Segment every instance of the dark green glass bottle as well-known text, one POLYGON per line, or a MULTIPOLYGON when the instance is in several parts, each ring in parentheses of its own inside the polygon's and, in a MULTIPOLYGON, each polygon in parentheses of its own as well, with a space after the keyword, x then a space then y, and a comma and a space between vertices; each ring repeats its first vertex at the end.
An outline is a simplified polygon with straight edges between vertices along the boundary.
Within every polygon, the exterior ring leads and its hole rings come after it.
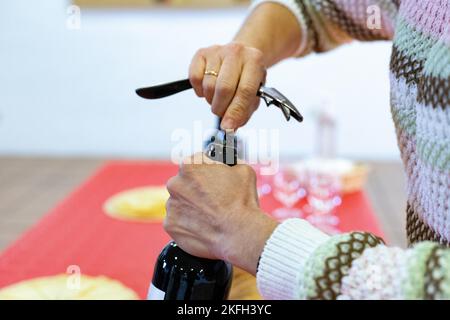
MULTIPOLYGON (((196 257, 189 254, 182 250, 176 243, 172 241, 163 249, 158 258, 156 263, 152 280, 147 297, 148 300, 223 300, 227 299, 232 280, 232 265, 227 262, 219 260, 212 260, 196 257)), ((206 149, 206 153, 210 158, 232 166, 237 163, 237 157, 236 138, 233 133, 226 133, 219 130, 217 134, 211 138, 211 142, 206 149)))

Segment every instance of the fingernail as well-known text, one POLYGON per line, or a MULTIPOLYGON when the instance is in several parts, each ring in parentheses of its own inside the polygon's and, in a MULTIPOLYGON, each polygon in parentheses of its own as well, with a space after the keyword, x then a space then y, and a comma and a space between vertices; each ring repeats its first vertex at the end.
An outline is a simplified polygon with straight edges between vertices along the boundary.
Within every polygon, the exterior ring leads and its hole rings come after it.
POLYGON ((230 129, 234 129, 235 127, 235 121, 234 123, 233 119, 227 118, 223 120, 221 124, 221 128, 225 130, 230 129))

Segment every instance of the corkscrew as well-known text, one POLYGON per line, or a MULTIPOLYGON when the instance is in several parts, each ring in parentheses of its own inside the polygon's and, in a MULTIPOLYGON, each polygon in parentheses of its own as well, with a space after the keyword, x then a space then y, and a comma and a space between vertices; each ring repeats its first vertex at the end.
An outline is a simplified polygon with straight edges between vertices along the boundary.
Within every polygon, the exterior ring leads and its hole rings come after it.
POLYGON ((211 137, 210 142, 207 146, 205 152, 207 156, 211 159, 228 165, 233 166, 237 164, 238 155, 237 146, 237 138, 233 130, 218 130, 216 134, 211 137))
MULTIPOLYGON (((287 121, 289 121, 291 117, 299 122, 303 122, 303 117, 296 107, 281 92, 274 88, 268 87, 261 85, 257 93, 257 96, 264 100, 267 106, 274 105, 282 111, 287 121)), ((192 88, 192 86, 189 79, 182 80, 164 84, 148 87, 137 89, 136 92, 140 97, 147 99, 157 99, 169 96, 192 88)))

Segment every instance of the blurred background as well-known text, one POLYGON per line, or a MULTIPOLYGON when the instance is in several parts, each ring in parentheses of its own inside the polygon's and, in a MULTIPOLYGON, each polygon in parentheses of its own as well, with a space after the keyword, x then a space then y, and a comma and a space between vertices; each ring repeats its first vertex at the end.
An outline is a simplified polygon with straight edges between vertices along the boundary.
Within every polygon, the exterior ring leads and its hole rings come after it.
MULTIPOLYGON (((34 1, 16 0, 0 2, 0 251, 8 244, 83 181, 104 161, 118 158, 169 159, 172 147, 171 134, 175 128, 193 129, 193 121, 200 120, 214 127, 214 120, 205 101, 198 99, 192 91, 161 100, 149 102, 137 97, 134 92, 135 88, 185 78, 191 58, 198 48, 215 44, 224 44, 231 40, 248 12, 249 1, 219 0, 215 1, 189 0, 156 1, 124 0, 34 1)), ((389 80, 388 67, 391 50, 390 42, 364 43, 355 42, 328 53, 285 61, 269 70, 267 84, 283 92, 304 114, 305 120, 302 125, 285 121, 275 108, 266 109, 263 104, 248 124, 248 128, 280 129, 280 154, 283 159, 300 159, 314 153, 317 142, 317 118, 322 109, 331 114, 336 125, 334 139, 336 156, 366 163, 370 166, 370 175, 365 187, 380 218, 383 228, 392 243, 403 245, 404 181, 394 129, 389 110, 389 80)))
MULTIPOLYGON (((0 80, 1 99, 0 108, 0 153, 5 155, 104 156, 167 158, 173 145, 170 139, 174 128, 192 129, 193 120, 213 121, 206 102, 197 98, 192 91, 154 102, 139 99, 134 93, 134 88, 185 78, 192 55, 201 47, 229 42, 247 15, 246 6, 210 8, 132 6, 131 4, 150 1, 110 1, 114 3, 130 3, 129 8, 81 7, 80 29, 71 29, 67 26, 75 13, 69 10, 71 2, 46 0, 35 2, 19 0, 2 2, 0 14, 1 45, 0 56, 1 69, 0 80)), ((280 128, 281 154, 287 157, 308 154, 314 150, 314 122, 310 121, 312 111, 325 102, 333 108, 339 129, 336 138, 338 154, 362 159, 397 160, 399 156, 389 110, 388 66, 390 53, 390 42, 368 44, 354 43, 329 53, 281 63, 269 71, 267 84, 278 88, 300 108, 307 120, 300 126, 293 123, 286 124, 275 109, 260 108, 249 124, 250 128, 280 128)), ((108 1, 85 0, 80 3, 104 3, 108 1)))

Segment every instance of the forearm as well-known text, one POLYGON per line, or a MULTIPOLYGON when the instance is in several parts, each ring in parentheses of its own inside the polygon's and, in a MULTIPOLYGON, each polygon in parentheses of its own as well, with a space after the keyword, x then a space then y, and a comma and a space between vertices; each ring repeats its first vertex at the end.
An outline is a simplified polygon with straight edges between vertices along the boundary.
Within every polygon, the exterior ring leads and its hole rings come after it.
POLYGON ((267 67, 271 66, 284 59, 294 55, 300 44, 301 36, 301 29, 298 21, 292 12, 282 5, 268 2, 258 5, 248 17, 236 35, 233 41, 241 43, 247 46, 257 48, 263 52, 265 62, 267 67))
POLYGON ((253 11, 236 37, 236 40, 264 51, 268 67, 285 58, 292 56, 304 56, 312 52, 323 52, 331 50, 354 39, 365 41, 392 39, 396 22, 398 10, 398 1, 392 0, 366 0, 356 1, 318 0, 301 1, 295 0, 254 0, 256 7, 253 11), (370 8, 377 8, 381 10, 380 22, 374 21, 374 15, 370 8), (375 22, 380 24, 372 28, 375 22))

